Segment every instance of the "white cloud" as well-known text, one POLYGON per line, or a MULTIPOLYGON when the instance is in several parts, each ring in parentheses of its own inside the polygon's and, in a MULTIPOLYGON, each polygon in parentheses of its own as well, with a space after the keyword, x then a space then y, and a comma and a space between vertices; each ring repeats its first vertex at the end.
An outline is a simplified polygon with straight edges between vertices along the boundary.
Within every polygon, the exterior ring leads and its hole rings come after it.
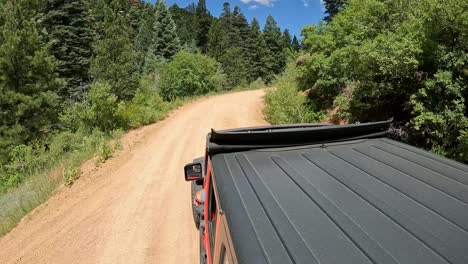
POLYGON ((257 5, 252 5, 247 8, 250 10, 254 10, 258 9, 259 6, 257 5))
MULTIPOLYGON (((242 3, 247 4, 253 3, 253 4, 257 4, 265 6, 271 7, 275 4, 273 3, 277 0, 240 0, 242 3)), ((257 5, 253 5, 255 6, 257 5)))
MULTIPOLYGON (((301 0, 302 4, 303 2, 304 7, 309 7, 310 3, 315 0, 301 0)), ((319 0, 322 5, 324 4, 324 1, 323 0, 319 0)))

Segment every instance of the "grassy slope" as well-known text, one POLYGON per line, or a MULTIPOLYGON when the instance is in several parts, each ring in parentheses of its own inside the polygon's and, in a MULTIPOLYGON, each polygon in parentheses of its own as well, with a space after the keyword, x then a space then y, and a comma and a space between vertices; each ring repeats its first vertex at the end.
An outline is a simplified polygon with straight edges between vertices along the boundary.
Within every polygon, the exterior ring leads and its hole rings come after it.
MULTIPOLYGON (((118 147, 118 140, 122 134, 118 133, 112 137, 108 136, 104 136, 100 133, 88 135, 82 135, 78 134, 71 136, 78 138, 80 147, 71 152, 56 155, 52 158, 44 157, 46 159, 51 159, 49 166, 37 168, 32 172, 25 176, 26 179, 19 187, 10 189, 6 192, 0 193, 0 237, 6 234, 20 222, 22 218, 38 206, 45 202, 54 192, 60 185, 72 185, 74 180, 78 178, 80 173, 79 168, 80 164, 92 158, 99 162, 107 160, 118 147), (114 142, 113 146, 109 142, 114 142)), ((181 100, 176 100, 171 106, 158 115, 158 119, 152 123, 162 120, 167 117, 171 111, 195 99, 195 97, 181 100)), ((250 89, 258 89, 265 86, 259 87, 259 83, 243 89, 239 88, 232 92, 250 89)), ((70 141, 70 139, 57 139, 59 145, 66 144, 62 141, 70 141)), ((207 96, 224 93, 225 92, 211 93, 204 96, 207 96)), ((44 153, 40 155, 48 155, 51 153, 44 153)))
MULTIPOLYGON (((51 150, 47 152, 33 153, 36 159, 49 160, 46 165, 42 164, 26 172, 22 175, 25 179, 17 188, 11 188, 0 194, 0 237, 7 233, 18 224, 21 219, 35 208, 47 200, 60 185, 71 185, 79 177, 80 173, 79 167, 85 161, 94 158, 98 162, 102 162, 110 158, 115 150, 119 147, 118 140, 122 133, 117 133, 112 136, 107 136, 99 132, 88 135, 78 133, 67 135, 65 139, 57 137, 52 140, 55 144, 59 145, 62 152, 65 145, 73 145, 72 150, 54 155, 51 150)), ((154 123, 165 118, 169 112, 191 99, 177 101, 169 108, 159 115, 157 120, 153 120, 154 123)), ((26 164, 32 160, 25 160, 26 164)))

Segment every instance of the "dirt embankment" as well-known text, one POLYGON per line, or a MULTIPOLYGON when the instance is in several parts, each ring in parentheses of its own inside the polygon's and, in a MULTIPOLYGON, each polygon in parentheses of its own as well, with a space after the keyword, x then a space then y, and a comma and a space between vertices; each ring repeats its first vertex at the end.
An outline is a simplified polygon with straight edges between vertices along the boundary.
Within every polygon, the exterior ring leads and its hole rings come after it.
POLYGON ((84 164, 84 174, 72 188, 64 188, 48 201, 30 214, 13 230, 0 240, 0 263, 67 263, 198 263, 198 235, 192 220, 190 204, 190 185, 184 182, 182 169, 185 164, 204 154, 205 138, 211 128, 223 129, 247 126, 266 125, 262 113, 264 91, 256 90, 210 97, 198 100, 177 110, 167 120, 131 132, 122 139, 124 149, 116 156, 98 168, 84 164))

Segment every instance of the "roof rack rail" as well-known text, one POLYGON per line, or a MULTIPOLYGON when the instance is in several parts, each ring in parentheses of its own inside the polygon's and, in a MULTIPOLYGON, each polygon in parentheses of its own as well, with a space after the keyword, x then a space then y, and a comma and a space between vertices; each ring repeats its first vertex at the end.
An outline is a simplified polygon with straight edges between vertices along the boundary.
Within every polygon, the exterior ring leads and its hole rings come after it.
POLYGON ((208 135, 207 142, 207 153, 213 155, 213 154, 244 151, 254 149, 286 147, 344 141, 368 138, 384 137, 392 130, 390 129, 393 119, 390 120, 370 123, 360 123, 348 125, 312 124, 302 124, 274 126, 256 127, 217 131, 213 129, 208 135))

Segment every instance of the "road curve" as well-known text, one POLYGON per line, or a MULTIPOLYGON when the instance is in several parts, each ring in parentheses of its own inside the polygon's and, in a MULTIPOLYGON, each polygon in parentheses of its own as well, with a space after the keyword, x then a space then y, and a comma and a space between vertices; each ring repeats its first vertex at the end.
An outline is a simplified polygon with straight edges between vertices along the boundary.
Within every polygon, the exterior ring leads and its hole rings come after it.
POLYGON ((13 230, 0 240, 0 263, 45 263, 49 264, 62 263, 179 263, 198 263, 198 235, 192 220, 190 198, 190 185, 184 182, 182 167, 196 157, 203 156, 206 136, 211 128, 223 129, 247 126, 266 125, 262 113, 262 98, 265 92, 257 90, 215 96, 201 99, 180 108, 174 112, 164 121, 131 132, 122 138, 123 149, 114 158, 96 168, 91 161, 83 165, 84 175, 70 188, 63 188, 44 204, 31 213, 13 230))

